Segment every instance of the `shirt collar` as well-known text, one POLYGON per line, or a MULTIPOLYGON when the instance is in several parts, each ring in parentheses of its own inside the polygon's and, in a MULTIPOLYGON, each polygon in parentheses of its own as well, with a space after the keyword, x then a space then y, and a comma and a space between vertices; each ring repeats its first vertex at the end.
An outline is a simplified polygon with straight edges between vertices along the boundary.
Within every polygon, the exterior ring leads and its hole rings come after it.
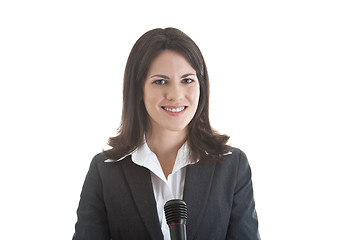
MULTIPOLYGON (((132 152, 122 157, 117 160, 112 160, 108 159, 104 162, 118 162, 122 160, 131 155, 132 161, 136 164, 148 168, 152 172, 162 179, 165 177, 159 162, 155 153, 152 152, 144 140, 144 143, 132 152)), ((198 160, 194 162, 191 160, 189 147, 186 141, 178 151, 172 173, 174 173, 180 169, 190 164, 193 164, 199 161, 198 160)))

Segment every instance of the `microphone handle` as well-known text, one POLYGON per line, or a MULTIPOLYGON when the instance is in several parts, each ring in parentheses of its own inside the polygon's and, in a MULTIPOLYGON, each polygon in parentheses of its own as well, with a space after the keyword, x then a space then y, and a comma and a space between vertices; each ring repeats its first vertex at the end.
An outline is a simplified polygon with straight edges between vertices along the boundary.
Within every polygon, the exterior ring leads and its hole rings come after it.
POLYGON ((176 223, 169 226, 170 232, 170 236, 171 240, 187 240, 186 233, 186 227, 184 223, 176 223))

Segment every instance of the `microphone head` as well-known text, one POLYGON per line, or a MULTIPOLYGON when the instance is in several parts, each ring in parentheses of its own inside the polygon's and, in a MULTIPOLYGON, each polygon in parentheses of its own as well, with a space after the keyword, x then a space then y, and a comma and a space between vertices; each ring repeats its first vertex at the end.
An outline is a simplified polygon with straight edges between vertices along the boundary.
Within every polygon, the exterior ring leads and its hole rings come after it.
POLYGON ((179 199, 175 199, 167 201, 164 207, 166 220, 168 225, 177 224, 181 223, 182 224, 186 224, 187 216, 187 208, 186 204, 183 200, 179 199))

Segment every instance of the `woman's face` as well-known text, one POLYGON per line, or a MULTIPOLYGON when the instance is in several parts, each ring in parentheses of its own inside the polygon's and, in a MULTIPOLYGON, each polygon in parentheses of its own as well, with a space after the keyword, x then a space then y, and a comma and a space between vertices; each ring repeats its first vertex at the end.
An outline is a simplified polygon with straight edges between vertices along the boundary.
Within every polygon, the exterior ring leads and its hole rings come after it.
POLYGON ((189 123, 195 115, 198 105, 200 93, 200 87, 197 77, 196 72, 183 56, 174 51, 168 50, 164 50, 151 62, 144 86, 144 102, 150 121, 152 131, 162 130, 177 131, 185 131, 189 123))

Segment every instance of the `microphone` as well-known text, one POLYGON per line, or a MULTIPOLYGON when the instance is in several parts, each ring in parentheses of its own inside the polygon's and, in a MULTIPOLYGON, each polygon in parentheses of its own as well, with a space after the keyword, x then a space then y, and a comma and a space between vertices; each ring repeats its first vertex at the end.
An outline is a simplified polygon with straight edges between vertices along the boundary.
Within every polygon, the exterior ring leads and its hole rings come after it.
POLYGON ((175 199, 167 201, 164 207, 166 220, 170 230, 170 234, 171 240, 187 240, 186 233, 187 209, 186 203, 183 200, 179 199, 175 199))

